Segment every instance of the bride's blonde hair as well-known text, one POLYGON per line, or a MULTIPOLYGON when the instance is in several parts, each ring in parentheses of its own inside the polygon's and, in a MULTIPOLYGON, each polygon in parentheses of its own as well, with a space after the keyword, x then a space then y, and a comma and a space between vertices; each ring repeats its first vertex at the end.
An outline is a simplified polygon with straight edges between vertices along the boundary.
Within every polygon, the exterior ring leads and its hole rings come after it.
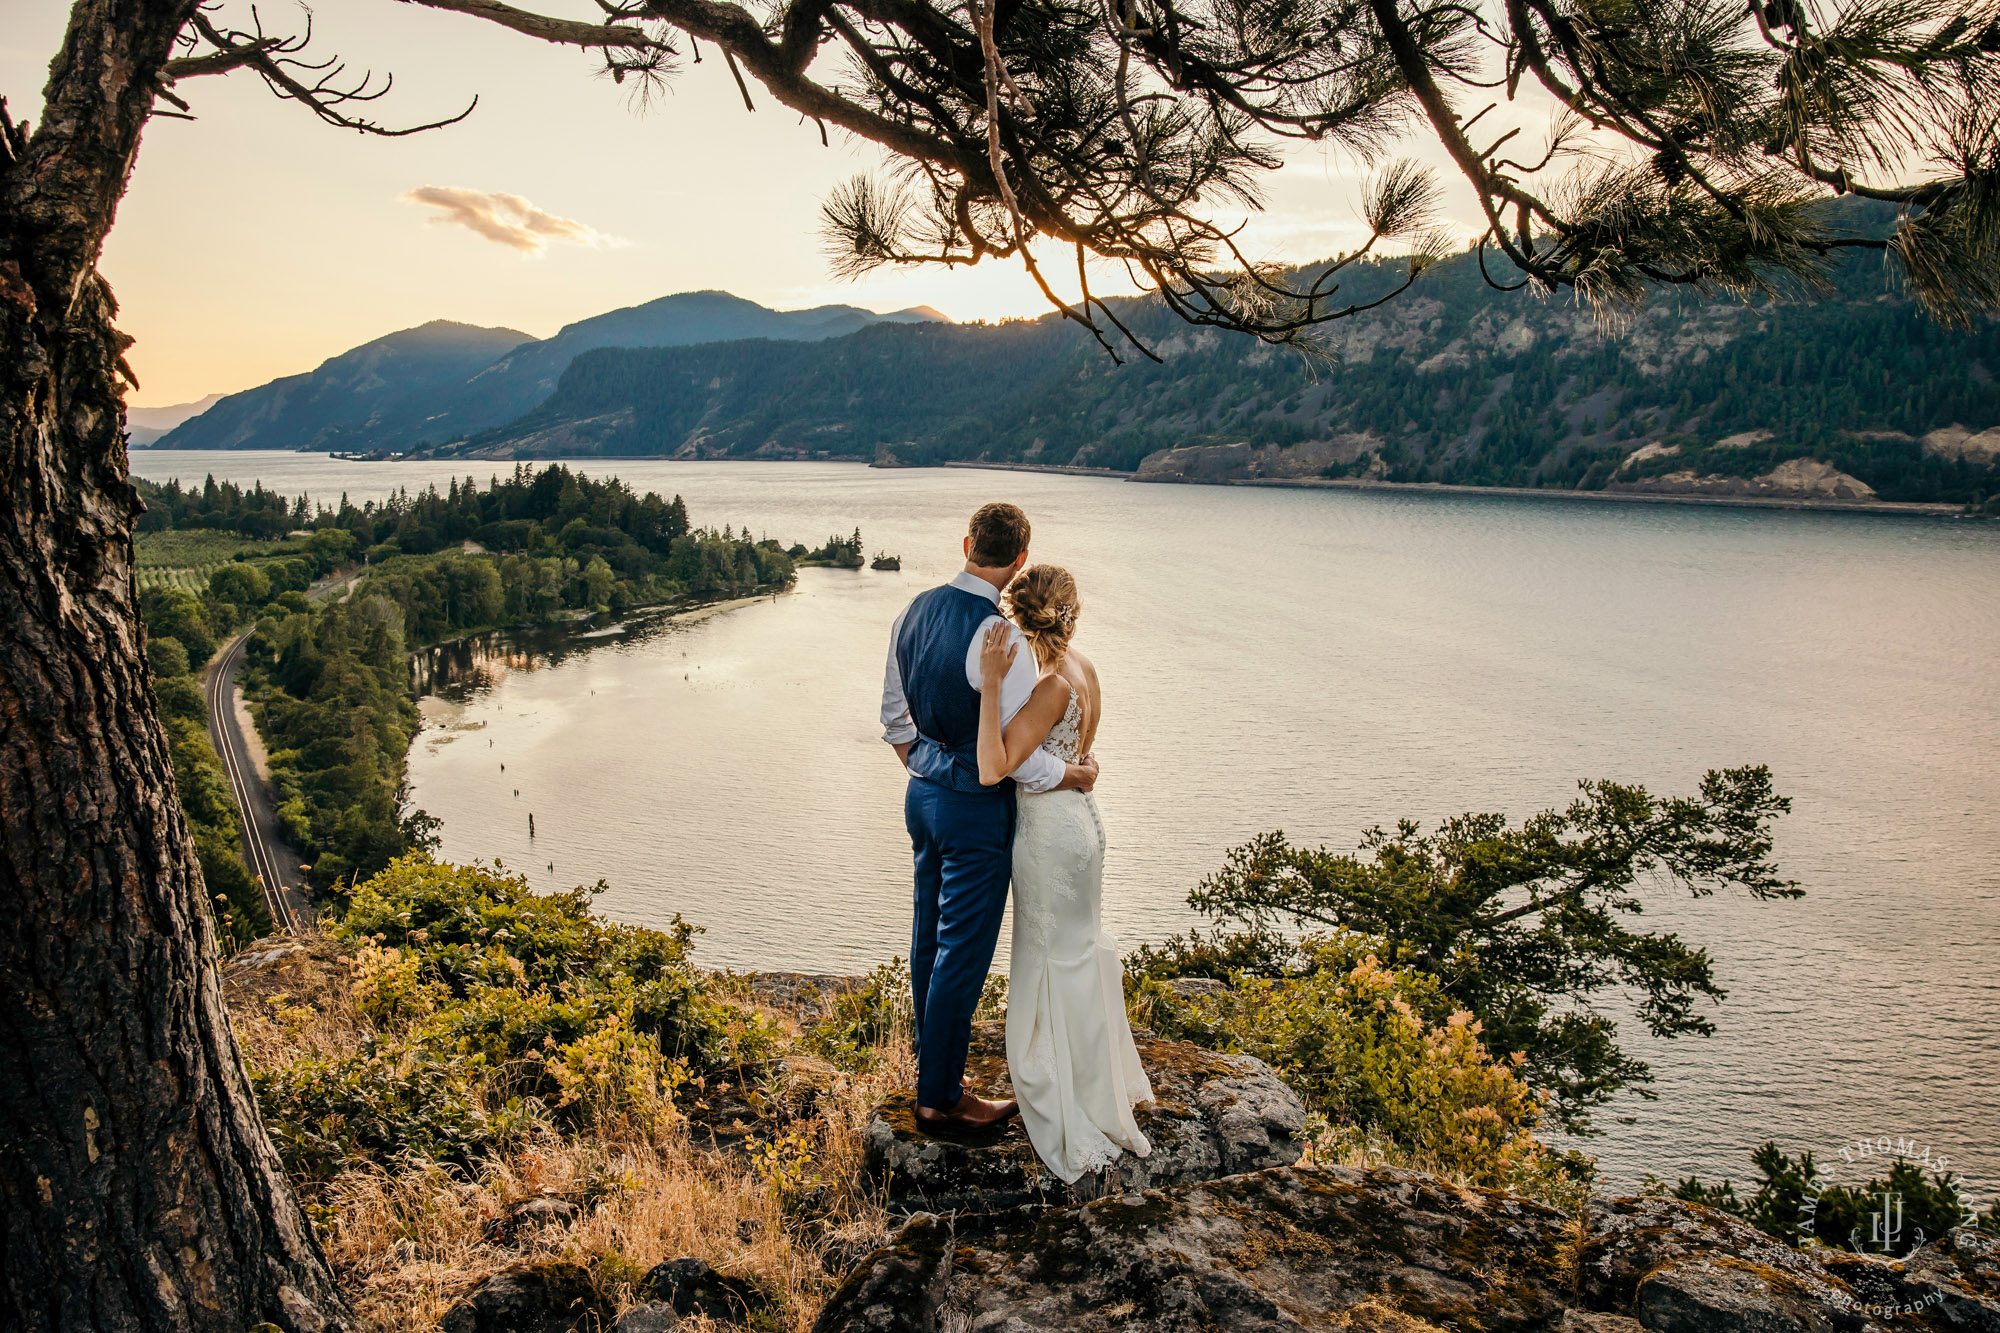
POLYGON ((1024 569, 1008 587, 1004 593, 1005 610, 1029 641, 1039 664, 1046 667, 1063 656, 1073 635, 1080 608, 1080 600, 1075 579, 1061 566, 1038 564, 1024 569))

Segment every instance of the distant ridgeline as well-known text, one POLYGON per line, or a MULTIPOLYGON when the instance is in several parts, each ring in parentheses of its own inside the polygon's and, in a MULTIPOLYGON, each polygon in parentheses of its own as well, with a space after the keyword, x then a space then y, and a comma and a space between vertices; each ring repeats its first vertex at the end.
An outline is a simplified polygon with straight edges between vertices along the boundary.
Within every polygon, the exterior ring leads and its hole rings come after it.
MULTIPOLYGON (((579 322, 547 340, 514 345, 518 333, 436 324, 394 335, 330 360, 317 370, 226 398, 165 436, 168 447, 379 448, 462 457, 832 458, 912 465, 983 461, 1135 470, 1148 481, 1356 477, 1482 485, 1964 502, 1999 494, 2000 330, 1989 321, 1968 332, 1939 329, 1890 281, 1878 256, 1849 253, 1818 300, 1735 302, 1665 288, 1622 329, 1608 329, 1571 298, 1494 290, 1468 254, 1436 266, 1413 290, 1378 310, 1323 327, 1327 362, 1181 321, 1149 297, 1112 303, 1161 361, 1129 353, 1121 366, 1061 317, 955 326, 922 309, 882 317, 847 306, 779 313, 722 293, 687 293, 579 322)), ((1359 264, 1343 275, 1340 299, 1366 303, 1398 281, 1397 263, 1359 264)), ((1853 231, 1883 219, 1851 200, 1839 211, 1853 231)))
MULTIPOLYGON (((515 423, 434 452, 505 456, 625 455, 845 457, 918 464, 970 459, 1133 469, 1160 479, 1351 476, 1478 485, 1672 489, 1707 477, 1754 479, 1800 457, 1827 464, 1804 479, 1841 498, 1967 501, 1997 489, 1992 468, 2000 427, 2000 333, 1990 322, 1969 333, 1941 330, 1886 285, 1878 260, 1849 261, 1837 275, 1837 292, 1816 302, 1744 304, 1665 293, 1616 334, 1571 302, 1489 289, 1468 257, 1448 262, 1382 310, 1327 326, 1334 363, 1321 366, 1247 338, 1187 326, 1149 301, 1119 311, 1164 359, 1115 365, 1079 331, 1055 318, 991 326, 878 326, 824 344, 753 343, 588 352, 571 363, 550 400, 515 423)), ((1344 293, 1363 301, 1394 280, 1393 264, 1350 276, 1344 293)))
POLYGON ((540 341, 514 329, 481 327, 440 320, 384 336, 329 359, 312 370, 225 397, 158 437, 157 447, 207 449, 394 450, 455 438, 513 420, 550 397, 564 368, 581 352, 605 346, 658 347, 747 339, 818 340, 838 337, 874 323, 940 320, 936 312, 920 308, 884 315, 850 306, 825 306, 799 311, 776 311, 726 293, 710 291, 677 294, 579 321, 540 341))

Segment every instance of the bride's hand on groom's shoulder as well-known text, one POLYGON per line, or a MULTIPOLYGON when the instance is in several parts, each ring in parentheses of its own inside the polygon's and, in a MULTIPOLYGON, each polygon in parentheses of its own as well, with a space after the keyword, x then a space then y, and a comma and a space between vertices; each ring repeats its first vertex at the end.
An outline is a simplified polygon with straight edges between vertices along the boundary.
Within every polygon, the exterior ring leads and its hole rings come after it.
POLYGON ((988 627, 982 642, 980 659, 982 678, 985 685, 994 686, 1005 678, 1017 655, 1019 646, 1012 638, 1010 625, 1003 621, 997 621, 988 627))

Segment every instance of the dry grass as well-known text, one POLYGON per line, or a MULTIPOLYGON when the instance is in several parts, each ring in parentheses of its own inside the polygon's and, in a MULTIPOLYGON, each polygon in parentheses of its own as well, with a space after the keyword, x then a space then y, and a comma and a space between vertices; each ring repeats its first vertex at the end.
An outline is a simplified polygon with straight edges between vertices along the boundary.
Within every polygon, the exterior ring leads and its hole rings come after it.
MULTIPOLYGON (((608 1308, 620 1311, 634 1303, 635 1285, 654 1264, 678 1257, 696 1257, 731 1275, 753 1279, 776 1296, 777 1318, 757 1327, 805 1333, 851 1259, 885 1238, 886 1216, 860 1183, 863 1132, 873 1108, 887 1092, 914 1077, 908 1038, 893 1037, 867 1073, 845 1073, 798 1051, 799 1013, 766 1009, 786 1032, 784 1059, 760 1069, 739 1071, 738 1087, 682 1088, 680 1112, 646 1123, 601 1123, 587 1135, 542 1131, 514 1152, 484 1160, 471 1172, 421 1160, 345 1171, 309 1198, 322 1242, 367 1328, 383 1333, 428 1333, 459 1298, 493 1272, 519 1262, 569 1261, 588 1268, 608 1308), (719 1092, 756 1107, 752 1137, 732 1149, 708 1149, 700 1102, 719 1092), (578 1204, 574 1218, 492 1239, 489 1225, 538 1195, 578 1204)), ((372 1033, 351 994, 352 962, 330 939, 310 935, 291 948, 262 941, 225 967, 225 986, 236 1033, 254 1067, 355 1051, 372 1033)), ((732 980, 733 999, 749 1000, 748 986, 732 980)), ((683 1320, 688 1333, 701 1333, 705 1320, 683 1320)))
POLYGON ((1373 1296, 1345 1309, 1330 1318, 1330 1327, 1359 1333, 1443 1333, 1437 1325, 1405 1312, 1373 1296))
POLYGON ((353 960, 332 939, 313 930, 293 937, 270 937, 242 949, 223 964, 224 991, 236 1037, 252 1067, 270 1067, 304 1055, 327 1057, 349 1054, 359 1048, 372 1029, 355 1006, 352 988, 353 960))

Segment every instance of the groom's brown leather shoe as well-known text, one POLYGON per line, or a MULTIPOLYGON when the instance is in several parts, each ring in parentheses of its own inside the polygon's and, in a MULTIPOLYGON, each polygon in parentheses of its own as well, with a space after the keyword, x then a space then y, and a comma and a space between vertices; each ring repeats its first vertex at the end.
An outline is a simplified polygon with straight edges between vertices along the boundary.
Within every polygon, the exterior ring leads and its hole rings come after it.
POLYGON ((927 1132, 985 1133, 999 1130, 1020 1111, 1016 1100, 992 1101, 965 1091, 951 1107, 943 1110, 919 1106, 914 1116, 919 1127, 927 1132))

